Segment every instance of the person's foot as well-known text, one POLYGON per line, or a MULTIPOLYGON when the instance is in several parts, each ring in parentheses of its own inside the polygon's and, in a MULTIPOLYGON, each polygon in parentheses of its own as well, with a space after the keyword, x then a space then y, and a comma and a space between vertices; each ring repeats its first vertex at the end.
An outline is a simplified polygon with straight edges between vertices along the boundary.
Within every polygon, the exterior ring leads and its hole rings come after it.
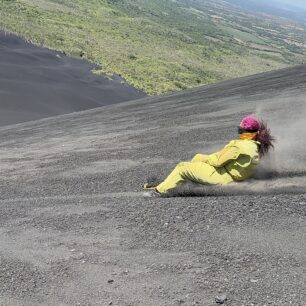
POLYGON ((156 189, 156 185, 155 184, 153 185, 154 184, 145 183, 143 187, 144 190, 155 190, 156 189))

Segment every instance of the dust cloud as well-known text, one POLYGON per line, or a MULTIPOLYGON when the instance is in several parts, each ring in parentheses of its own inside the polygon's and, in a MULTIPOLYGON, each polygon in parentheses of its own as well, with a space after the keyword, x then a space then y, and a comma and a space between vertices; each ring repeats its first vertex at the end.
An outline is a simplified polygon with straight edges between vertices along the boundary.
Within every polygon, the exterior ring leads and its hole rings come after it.
POLYGON ((306 176, 306 164, 305 166, 306 156, 305 150, 306 142, 306 138, 303 133, 306 129, 306 107, 303 105, 304 97, 300 97, 298 98, 282 98, 284 99, 278 98, 276 101, 269 105, 269 109, 263 105, 259 105, 255 114, 267 122, 272 134, 275 138, 275 147, 266 158, 263 159, 259 168, 258 175, 265 173, 269 177, 301 177, 306 176))
POLYGON ((278 97, 266 102, 266 104, 258 103, 254 112, 255 116, 266 122, 271 131, 271 133, 275 138, 274 149, 271 150, 269 154, 262 159, 254 176, 250 179, 244 182, 230 184, 226 186, 208 186, 196 184, 189 182, 179 187, 178 189, 171 192, 169 196, 230 196, 249 195, 253 194, 258 195, 297 194, 305 193, 306 185, 306 137, 303 132, 306 131, 306 106, 304 102, 304 95, 296 97, 288 96, 278 97))

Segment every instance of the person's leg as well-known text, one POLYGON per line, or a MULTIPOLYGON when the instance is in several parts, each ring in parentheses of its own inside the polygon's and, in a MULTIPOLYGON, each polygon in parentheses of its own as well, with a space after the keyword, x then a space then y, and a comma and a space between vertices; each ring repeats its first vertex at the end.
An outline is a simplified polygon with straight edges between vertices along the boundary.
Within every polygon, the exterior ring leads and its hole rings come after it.
MULTIPOLYGON (((206 161, 208 157, 208 155, 206 155, 198 153, 198 154, 195 155, 190 162, 206 162, 206 161)), ((158 184, 154 183, 153 184, 148 182, 144 184, 143 188, 146 190, 155 189, 158 184)))
POLYGON ((199 154, 197 154, 192 158, 191 162, 206 162, 208 157, 208 155, 197 153, 199 154))
POLYGON ((160 184, 156 188, 157 191, 161 193, 165 193, 171 189, 175 188, 184 182, 189 180, 197 183, 213 185, 218 184, 226 184, 233 181, 229 174, 228 174, 224 168, 219 168, 217 169, 203 162, 180 162, 175 168, 167 178, 160 184))

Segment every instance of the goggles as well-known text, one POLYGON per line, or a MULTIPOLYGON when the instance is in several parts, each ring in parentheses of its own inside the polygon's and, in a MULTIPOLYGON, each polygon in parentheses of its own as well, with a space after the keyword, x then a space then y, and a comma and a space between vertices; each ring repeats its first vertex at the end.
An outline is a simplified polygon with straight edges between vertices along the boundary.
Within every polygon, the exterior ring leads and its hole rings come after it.
POLYGON ((247 129, 241 128, 243 127, 238 126, 238 132, 239 134, 248 133, 254 133, 258 132, 258 129, 253 130, 247 129))

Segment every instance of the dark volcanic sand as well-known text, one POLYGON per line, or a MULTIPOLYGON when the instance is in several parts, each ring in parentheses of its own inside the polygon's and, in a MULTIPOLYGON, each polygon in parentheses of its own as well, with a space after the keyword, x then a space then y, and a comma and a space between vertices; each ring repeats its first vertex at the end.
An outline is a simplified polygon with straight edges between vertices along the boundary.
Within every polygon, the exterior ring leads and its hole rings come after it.
POLYGON ((93 74, 91 70, 98 67, 84 60, 68 57, 59 52, 37 47, 25 42, 21 39, 13 35, 7 35, 0 31, 0 126, 28 121, 72 112, 84 110, 115 103, 137 99, 147 95, 126 84, 121 83, 123 80, 118 77, 114 80, 110 80, 106 77, 93 74))
POLYGON ((226 293, 228 299, 225 305, 238 306, 306 306, 305 278, 306 274, 306 195, 305 184, 306 178, 305 127, 306 66, 293 68, 226 82, 173 95, 144 99, 2 128, 0 134, 0 304, 7 306, 32 305, 115 305, 125 306, 217 305, 214 298, 226 293), (143 198, 141 188, 145 178, 152 174, 164 178, 178 161, 191 158, 193 154, 219 149, 230 139, 236 136, 236 127, 243 115, 256 111, 268 120, 273 132, 278 138, 276 149, 261 175, 266 178, 268 167, 274 174, 270 180, 251 180, 241 193, 233 185, 232 196, 217 192, 207 197, 143 198))

